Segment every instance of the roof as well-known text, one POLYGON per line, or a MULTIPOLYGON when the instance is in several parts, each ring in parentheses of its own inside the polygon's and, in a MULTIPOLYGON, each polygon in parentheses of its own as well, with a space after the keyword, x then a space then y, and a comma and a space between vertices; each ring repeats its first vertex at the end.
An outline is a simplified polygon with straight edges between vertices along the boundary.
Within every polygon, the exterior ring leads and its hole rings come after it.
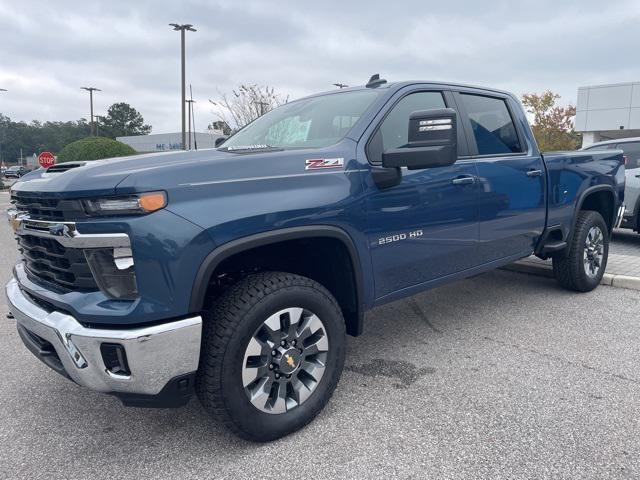
MULTIPOLYGON (((398 90, 407 86, 419 84, 426 84, 444 87, 450 87, 467 88, 487 91, 485 92, 496 93, 502 95, 508 95, 515 98, 513 94, 507 91, 481 86, 470 84, 465 84, 452 82, 421 80, 407 80, 409 81, 391 82, 385 83, 375 87, 371 87, 370 90, 383 89, 389 89, 398 90)), ((367 89, 366 85, 359 85, 345 88, 320 92, 296 99, 295 101, 307 98, 343 92, 355 91, 367 89)))
POLYGON ((591 148, 595 146, 614 144, 622 143, 639 142, 640 142, 640 137, 629 137, 625 138, 615 139, 598 142, 592 144, 585 148, 591 148))

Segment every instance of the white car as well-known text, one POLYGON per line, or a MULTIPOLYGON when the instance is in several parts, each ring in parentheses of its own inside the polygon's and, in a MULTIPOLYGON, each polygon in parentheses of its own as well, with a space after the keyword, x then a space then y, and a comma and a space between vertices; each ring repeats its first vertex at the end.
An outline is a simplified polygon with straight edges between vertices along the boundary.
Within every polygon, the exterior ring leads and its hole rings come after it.
POLYGON ((596 143, 582 149, 585 150, 619 149, 624 151, 626 172, 625 201, 625 211, 622 224, 622 228, 628 228, 640 233, 640 137, 619 139, 606 141, 596 143))

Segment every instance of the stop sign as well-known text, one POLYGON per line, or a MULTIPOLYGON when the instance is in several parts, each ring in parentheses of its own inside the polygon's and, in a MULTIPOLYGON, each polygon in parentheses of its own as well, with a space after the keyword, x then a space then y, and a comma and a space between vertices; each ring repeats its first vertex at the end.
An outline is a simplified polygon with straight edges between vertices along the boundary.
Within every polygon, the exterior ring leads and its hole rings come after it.
POLYGON ((46 151, 39 154, 38 157, 39 164, 45 169, 50 167, 54 165, 55 163, 55 158, 53 154, 50 152, 46 151))

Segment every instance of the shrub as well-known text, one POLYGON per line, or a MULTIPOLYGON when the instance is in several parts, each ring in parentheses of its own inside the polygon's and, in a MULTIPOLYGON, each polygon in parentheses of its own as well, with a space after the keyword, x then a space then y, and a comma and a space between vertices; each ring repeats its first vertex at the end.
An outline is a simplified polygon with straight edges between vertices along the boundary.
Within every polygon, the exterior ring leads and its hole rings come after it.
POLYGON ((131 147, 121 142, 103 137, 88 137, 83 139, 73 142, 65 146, 59 153, 57 157, 57 162, 82 161, 118 157, 136 154, 136 151, 131 147))

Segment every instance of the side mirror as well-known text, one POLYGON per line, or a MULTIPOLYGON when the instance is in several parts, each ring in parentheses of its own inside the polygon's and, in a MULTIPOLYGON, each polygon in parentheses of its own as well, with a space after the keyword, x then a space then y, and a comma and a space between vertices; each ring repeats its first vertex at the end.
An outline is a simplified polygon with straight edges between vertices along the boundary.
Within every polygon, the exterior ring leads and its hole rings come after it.
POLYGON ((227 137, 217 137, 214 143, 215 148, 219 147, 220 145, 226 141, 227 137))
POLYGON ((446 108, 411 112, 409 120, 408 143, 402 147, 385 151, 382 155, 382 166, 387 168, 406 167, 411 170, 452 165, 457 159, 457 115, 454 109, 446 108))

